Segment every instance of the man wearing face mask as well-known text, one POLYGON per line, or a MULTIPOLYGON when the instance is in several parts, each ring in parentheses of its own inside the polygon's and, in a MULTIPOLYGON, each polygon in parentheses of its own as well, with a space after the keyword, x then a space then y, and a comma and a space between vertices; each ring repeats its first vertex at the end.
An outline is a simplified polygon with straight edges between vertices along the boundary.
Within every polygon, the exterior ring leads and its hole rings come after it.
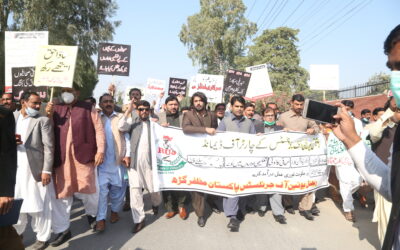
POLYGON ((75 83, 72 88, 62 88, 61 99, 63 103, 55 105, 51 102, 47 104, 46 111, 52 119, 54 124, 55 140, 54 173, 53 177, 56 191, 56 196, 53 200, 53 222, 52 229, 57 235, 56 239, 50 244, 53 246, 58 246, 71 238, 70 225, 70 213, 74 195, 83 201, 89 224, 93 229, 95 226, 99 195, 96 177, 96 167, 103 162, 105 147, 105 139, 103 126, 98 113, 90 103, 78 100, 79 92, 79 87, 75 83))
POLYGON ((53 166, 54 150, 54 134, 52 125, 50 119, 39 114, 41 103, 39 95, 33 92, 25 92, 22 96, 22 109, 14 113, 16 124, 16 134, 20 135, 20 141, 17 141, 18 159, 17 176, 16 174, 15 198, 24 198, 18 222, 14 227, 21 236, 24 231, 28 222, 28 214, 32 217, 31 225, 36 233, 37 240, 33 247, 35 249, 45 249, 48 245, 48 241, 51 235, 51 205, 50 207, 51 196, 54 195, 54 185, 50 185, 53 166))

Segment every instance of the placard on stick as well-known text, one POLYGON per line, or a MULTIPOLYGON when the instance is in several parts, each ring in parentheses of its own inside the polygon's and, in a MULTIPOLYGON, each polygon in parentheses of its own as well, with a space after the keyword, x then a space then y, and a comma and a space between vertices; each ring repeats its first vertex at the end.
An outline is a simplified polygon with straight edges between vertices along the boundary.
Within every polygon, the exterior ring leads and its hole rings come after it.
POLYGON ((245 96, 250 80, 251 77, 251 73, 236 70, 230 69, 228 69, 224 84, 224 94, 229 94, 245 96))
POLYGON ((194 93, 199 91, 204 93, 207 96, 208 102, 217 103, 221 102, 222 98, 222 93, 224 80, 224 76, 222 75, 197 74, 196 76, 191 79, 189 91, 189 96, 192 96, 194 93))
POLYGON ((179 95, 186 96, 187 80, 188 79, 172 78, 172 76, 169 80, 169 84, 168 95, 173 95, 177 96, 179 95))
POLYGON ((130 60, 130 56, 131 46, 129 45, 118 44, 108 43, 100 43, 99 46, 98 59, 97 68, 98 74, 114 75, 125 76, 129 76, 130 60))
POLYGON ((33 85, 34 81, 35 69, 34 67, 15 67, 17 68, 12 68, 12 89, 13 99, 17 101, 21 99, 23 92, 28 91, 35 92, 39 95, 41 99, 46 99, 47 97, 47 93, 48 87, 37 87, 33 85))
POLYGON ((78 48, 77 46, 68 46, 48 45, 40 47, 38 54, 38 57, 35 70, 34 83, 35 86, 64 87, 72 87, 74 77, 75 65, 77 56, 78 48))

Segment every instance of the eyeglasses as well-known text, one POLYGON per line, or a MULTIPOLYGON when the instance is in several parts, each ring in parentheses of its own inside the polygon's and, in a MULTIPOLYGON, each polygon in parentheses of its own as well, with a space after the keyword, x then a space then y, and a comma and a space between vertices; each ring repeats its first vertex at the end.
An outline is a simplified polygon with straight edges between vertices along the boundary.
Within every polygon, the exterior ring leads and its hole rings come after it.
POLYGON ((138 108, 138 111, 141 112, 146 111, 147 112, 151 109, 147 108, 138 108))

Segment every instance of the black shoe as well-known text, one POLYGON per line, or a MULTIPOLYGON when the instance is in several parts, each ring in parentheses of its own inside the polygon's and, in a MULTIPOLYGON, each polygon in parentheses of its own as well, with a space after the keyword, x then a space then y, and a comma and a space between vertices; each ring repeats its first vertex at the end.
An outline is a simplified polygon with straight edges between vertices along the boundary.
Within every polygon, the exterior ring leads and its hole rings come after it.
POLYGON ((137 223, 135 223, 133 229, 132 228, 132 233, 136 234, 137 233, 142 230, 145 226, 145 222, 144 218, 141 222, 137 223))
POLYGON ((240 222, 239 220, 235 218, 231 218, 230 221, 227 226, 230 230, 232 232, 238 232, 239 230, 240 222))
POLYGON ((295 209, 294 211, 293 207, 288 207, 287 206, 286 211, 291 214, 295 214, 295 209))
POLYGON ((48 242, 46 241, 47 242, 39 241, 37 240, 32 247, 33 250, 43 250, 47 248, 48 246, 48 242))
POLYGON ((311 211, 312 215, 317 216, 319 216, 320 211, 314 203, 311 209, 311 211))
POLYGON ((282 215, 273 215, 273 216, 275 220, 276 221, 281 224, 287 224, 286 222, 286 218, 282 215))
POLYGON ((244 215, 240 209, 237 213, 236 217, 239 221, 243 221, 245 216, 244 215))
POLYGON ((159 207, 157 206, 152 206, 153 213, 154 215, 158 215, 159 209, 159 207))
POLYGON ((206 221, 204 217, 203 216, 199 216, 201 217, 198 217, 198 221, 197 222, 200 227, 204 227, 206 223, 206 221))
POLYGON ((300 211, 300 215, 303 216, 308 220, 314 220, 314 216, 312 214, 310 210, 305 210, 307 211, 300 211))
POLYGON ((94 230, 96 226, 96 217, 94 216, 87 215, 87 218, 90 228, 94 230))
POLYGON ((258 214, 260 217, 264 217, 264 215, 265 215, 267 211, 258 210, 258 214))
POLYGON ((68 228, 67 230, 63 232, 58 234, 53 242, 50 244, 52 247, 56 247, 64 243, 70 239, 72 238, 71 232, 68 228))

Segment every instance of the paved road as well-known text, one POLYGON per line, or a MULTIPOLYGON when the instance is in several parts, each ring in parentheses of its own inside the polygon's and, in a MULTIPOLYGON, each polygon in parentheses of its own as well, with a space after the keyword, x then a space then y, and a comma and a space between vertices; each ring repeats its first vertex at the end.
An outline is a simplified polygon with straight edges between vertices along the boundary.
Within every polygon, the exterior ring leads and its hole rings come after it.
MULTIPOLYGON (((340 210, 330 199, 326 199, 318 204, 322 214, 313 221, 308 221, 299 215, 297 210, 295 215, 286 214, 288 225, 281 225, 275 222, 270 211, 262 218, 255 214, 248 214, 241 224, 239 233, 230 233, 226 227, 228 220, 221 214, 211 214, 204 229, 196 225, 197 217, 192 211, 185 222, 177 216, 169 220, 161 216, 153 217, 150 206, 146 207, 146 216, 147 226, 136 235, 131 234, 132 220, 130 212, 120 212, 121 220, 114 224, 107 223, 106 231, 100 234, 93 233, 89 228, 80 202, 76 201, 73 208, 71 228, 73 236, 71 240, 56 248, 49 247, 48 249, 72 249, 76 250, 107 249, 160 249, 164 250, 189 249, 193 250, 202 249, 277 249, 281 250, 290 249, 339 249, 366 250, 379 248, 376 223, 371 223, 372 213, 371 207, 364 209, 356 206, 357 223, 352 223, 345 220, 340 210)), ((28 250, 35 240, 31 229, 24 234, 24 243, 28 250)), ((146 199, 149 205, 148 196, 146 199)))

